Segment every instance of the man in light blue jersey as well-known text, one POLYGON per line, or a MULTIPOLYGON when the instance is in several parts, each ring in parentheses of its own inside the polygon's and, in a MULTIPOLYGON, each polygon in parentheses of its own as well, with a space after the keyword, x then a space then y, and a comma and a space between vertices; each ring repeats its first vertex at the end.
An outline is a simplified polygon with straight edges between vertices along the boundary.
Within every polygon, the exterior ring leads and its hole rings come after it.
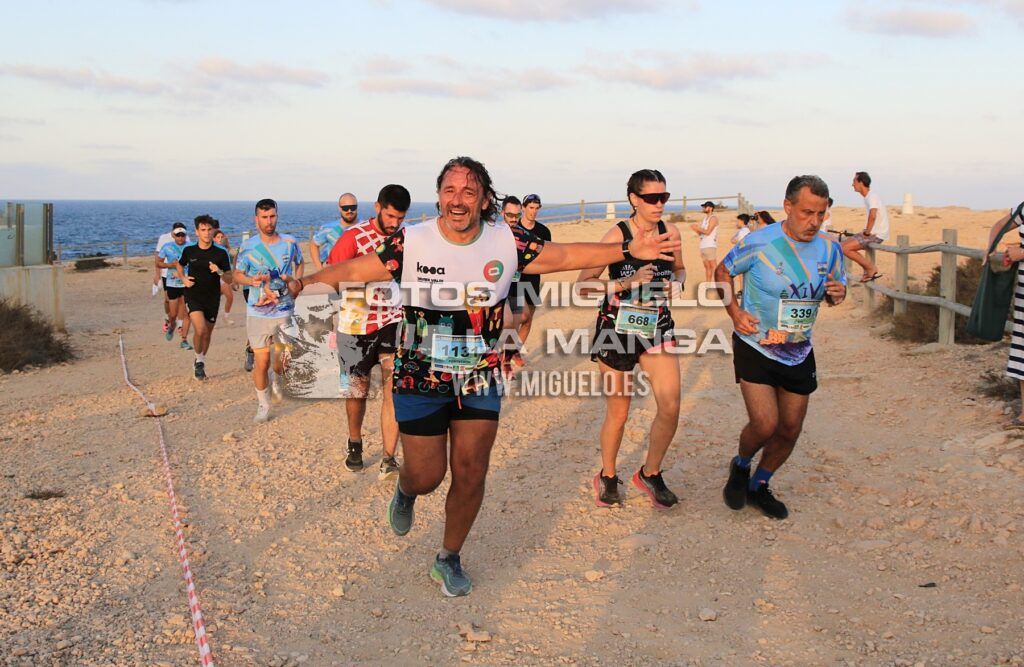
POLYGON ((749 502, 771 518, 785 519, 789 510, 770 491, 768 481, 792 453, 806 414, 810 394, 817 388, 815 361, 811 341, 812 329, 822 301, 835 306, 847 296, 842 247, 819 232, 828 206, 829 190, 824 181, 816 176, 794 176, 787 188, 784 204, 787 220, 753 232, 737 243, 715 269, 716 282, 726 287, 725 304, 735 327, 733 338, 735 376, 744 399, 749 421, 740 434, 738 455, 731 460, 729 479, 722 492, 726 503, 731 509, 740 509, 749 502), (733 298, 735 276, 745 276, 742 308, 733 298), (761 457, 755 472, 751 476, 751 460, 760 451, 761 457))
POLYGON ((323 268, 334 245, 344 231, 355 224, 358 218, 358 201, 352 193, 345 193, 338 199, 339 219, 324 225, 315 233, 310 243, 310 258, 317 270, 323 268))
POLYGON ((294 310, 294 299, 287 290, 285 281, 289 278, 301 278, 303 261, 300 248, 292 236, 277 233, 276 229, 278 218, 276 201, 270 199, 263 199, 256 203, 254 219, 259 235, 247 239, 240 248, 235 267, 234 280, 249 287, 247 303, 247 338, 254 355, 253 378, 258 400, 258 408, 255 418, 256 423, 269 420, 271 393, 277 402, 283 398, 283 350, 275 347, 274 336, 281 325, 288 322, 294 310), (274 372, 269 374, 272 358, 271 345, 276 348, 273 362, 274 372))
POLYGON ((188 342, 188 334, 190 324, 183 298, 184 294, 184 285, 173 269, 177 264, 188 239, 183 223, 179 228, 176 222, 172 234, 172 240, 163 244, 157 254, 155 264, 158 269, 169 269, 164 280, 166 297, 168 302, 168 322, 177 325, 173 327, 168 327, 165 333, 166 340, 171 341, 176 330, 181 337, 180 348, 185 349, 193 349, 188 342))

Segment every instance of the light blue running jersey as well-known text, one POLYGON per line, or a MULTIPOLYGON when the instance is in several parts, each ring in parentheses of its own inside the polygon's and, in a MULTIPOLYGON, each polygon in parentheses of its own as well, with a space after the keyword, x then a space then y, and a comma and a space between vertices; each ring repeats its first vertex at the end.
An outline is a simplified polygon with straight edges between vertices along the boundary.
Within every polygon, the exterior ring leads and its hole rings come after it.
POLYGON ((734 246, 722 261, 732 276, 744 275, 742 308, 760 320, 757 335, 736 334, 742 339, 766 356, 787 365, 793 366, 803 362, 810 353, 812 328, 825 293, 825 282, 831 278, 847 284, 840 245, 821 234, 807 243, 795 241, 784 233, 782 223, 776 223, 751 233, 734 246))
MULTIPOLYGON (((188 243, 179 245, 173 240, 160 247, 159 255, 164 262, 169 263, 175 263, 179 262, 182 252, 188 243)), ((167 287, 178 288, 184 288, 184 283, 178 277, 177 271, 172 268, 167 269, 166 283, 167 287)))
MULTIPOLYGON (((294 276, 296 270, 303 262, 301 251, 293 236, 281 234, 278 242, 268 246, 263 243, 258 235, 245 240, 240 248, 235 268, 250 277, 263 273, 269 274, 273 271, 282 275, 294 276)), ((250 288, 248 292, 247 313, 249 317, 277 318, 290 316, 294 309, 294 299, 281 283, 278 287, 280 297, 277 303, 260 306, 256 306, 263 293, 262 288, 250 288)))
POLYGON ((343 228, 340 221, 333 221, 322 226, 313 236, 313 242, 318 246, 321 263, 325 263, 333 246, 347 228, 343 228))

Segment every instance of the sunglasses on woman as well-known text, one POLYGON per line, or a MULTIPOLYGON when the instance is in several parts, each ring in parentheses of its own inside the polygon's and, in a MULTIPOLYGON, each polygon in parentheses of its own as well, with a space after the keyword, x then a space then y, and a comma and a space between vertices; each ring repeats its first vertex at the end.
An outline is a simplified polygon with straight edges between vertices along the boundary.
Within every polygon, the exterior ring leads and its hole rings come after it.
POLYGON ((654 205, 659 203, 664 204, 668 202, 670 198, 670 192, 664 192, 662 193, 647 193, 645 194, 633 193, 639 198, 649 205, 654 205))

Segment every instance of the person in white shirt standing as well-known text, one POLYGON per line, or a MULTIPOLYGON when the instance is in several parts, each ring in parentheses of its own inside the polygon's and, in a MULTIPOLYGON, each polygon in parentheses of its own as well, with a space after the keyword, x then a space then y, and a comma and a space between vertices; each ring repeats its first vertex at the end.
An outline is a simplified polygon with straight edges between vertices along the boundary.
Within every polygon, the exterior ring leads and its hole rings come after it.
POLYGON ((737 216, 736 221, 737 230, 731 240, 734 245, 739 242, 748 235, 751 231, 749 227, 751 216, 747 214, 742 213, 737 216))
POLYGON ((706 282, 713 282, 715 269, 717 262, 717 244, 718 222, 717 218, 714 214, 715 204, 709 200, 701 204, 705 215, 700 223, 691 223, 690 227, 699 237, 699 248, 703 265, 705 270, 706 282))
POLYGON ((861 282, 871 282, 882 276, 877 270, 877 266, 866 258, 860 251, 866 249, 870 243, 882 243, 889 238, 889 222, 887 210, 877 193, 871 190, 871 178, 867 172, 860 171, 855 174, 852 184, 853 189, 864 198, 865 207, 867 211, 867 220, 865 228, 862 232, 846 239, 842 244, 844 255, 862 267, 863 271, 861 282))

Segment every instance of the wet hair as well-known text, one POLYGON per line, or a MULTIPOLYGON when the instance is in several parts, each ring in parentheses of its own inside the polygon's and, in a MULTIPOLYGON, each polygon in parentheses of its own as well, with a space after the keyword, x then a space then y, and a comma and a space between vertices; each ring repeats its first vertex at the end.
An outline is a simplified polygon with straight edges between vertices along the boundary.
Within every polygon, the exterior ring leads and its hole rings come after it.
POLYGON ((390 184, 383 187, 380 191, 377 198, 377 202, 383 210, 389 206, 400 212, 407 212, 411 204, 411 196, 408 190, 403 186, 395 184, 390 184))
POLYGON ((265 198, 258 201, 255 206, 255 212, 257 213, 262 210, 264 211, 273 210, 277 210, 278 206, 276 200, 265 198))
MULTIPOLYGON (((485 202, 489 202, 488 207, 480 212, 481 220, 494 222, 499 207, 496 192, 490 175, 482 163, 467 156, 459 156, 449 160, 438 175, 436 183, 436 188, 439 193, 445 175, 452 169, 461 167, 469 170, 485 193, 485 202)), ((437 209, 440 213, 439 203, 437 209)))
POLYGON ((219 223, 211 216, 207 214, 202 214, 195 217, 194 222, 195 229, 198 230, 201 224, 207 224, 215 229, 219 229, 219 223))
POLYGON ((502 202, 502 209, 510 205, 522 206, 521 201, 516 196, 512 195, 507 195, 502 202))
POLYGON ((871 179, 870 175, 866 172, 862 171, 857 171, 855 175, 854 179, 862 184, 866 187, 870 187, 871 183, 871 179))
POLYGON ((768 211, 764 210, 755 213, 755 216, 764 224, 772 224, 776 222, 774 218, 772 217, 768 211))
POLYGON ((633 173, 627 182, 627 199, 629 194, 639 194, 642 187, 645 182, 655 182, 666 183, 666 180, 660 171, 651 169, 642 169, 633 173))
POLYGON ((828 187, 824 180, 817 176, 813 175, 801 175, 793 177, 787 186, 786 190, 785 199, 791 203, 796 203, 800 192, 805 188, 809 189, 813 195, 823 198, 828 199, 830 195, 828 187))
POLYGON ((751 216, 747 214, 743 213, 741 213, 736 216, 740 220, 746 225, 750 222, 751 216))

